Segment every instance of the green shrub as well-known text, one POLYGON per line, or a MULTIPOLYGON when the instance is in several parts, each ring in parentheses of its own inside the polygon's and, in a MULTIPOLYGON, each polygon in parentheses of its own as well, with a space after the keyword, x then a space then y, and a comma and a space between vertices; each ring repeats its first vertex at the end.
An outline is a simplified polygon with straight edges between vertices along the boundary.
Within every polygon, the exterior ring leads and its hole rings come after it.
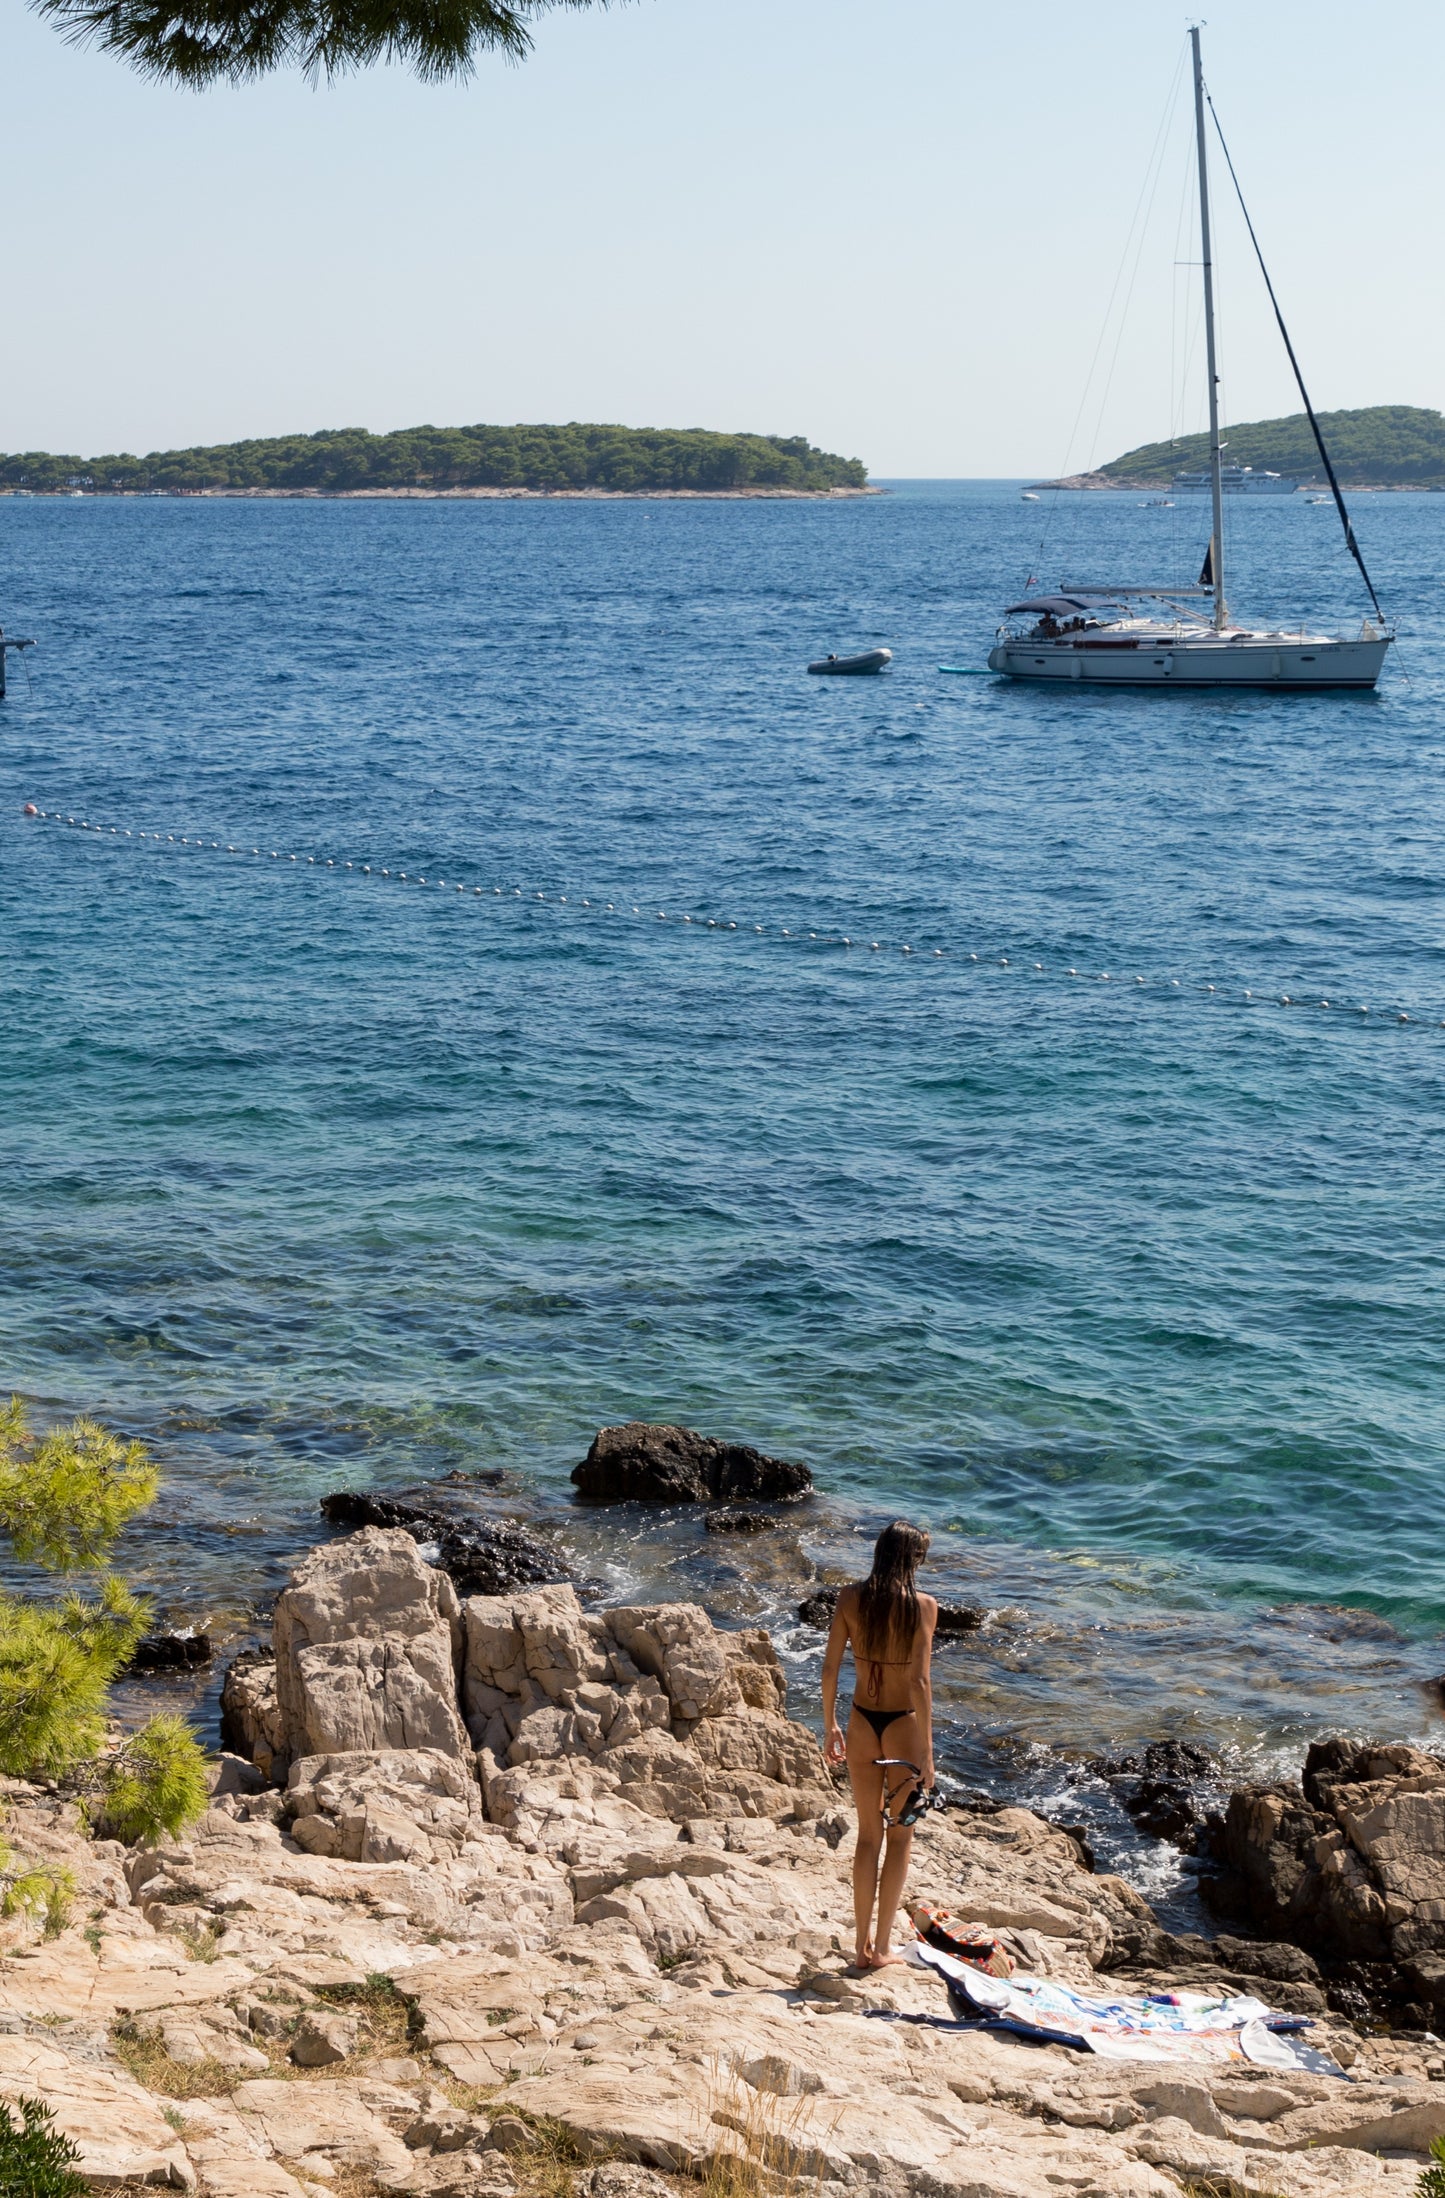
POLYGON ((1415 2198, 1445 2198, 1445 2135, 1434 2140, 1430 2147, 1430 2156, 1433 2164, 1424 2170, 1417 2181, 1415 2198))
MULTIPOLYGON (((35 1439, 28 1428, 19 1398, 0 1414, 0 1528, 21 1560, 60 1574, 91 1573, 89 1593, 71 1587, 55 1604, 0 1591, 0 1775, 51 1778, 79 1772, 79 1784, 106 1830, 128 1841, 181 1831, 206 1805, 204 1760, 193 1732, 175 1715, 156 1717, 108 1760, 99 1761, 110 1685, 129 1660, 146 1625, 149 1606, 105 1567, 117 1534, 154 1499, 159 1477, 140 1443, 125 1443, 83 1418, 35 1439)), ((0 1853, 0 1910, 42 1915, 48 1930, 56 1929, 70 1892, 60 1873, 17 1872, 7 1849, 0 1853)))
POLYGON ((17 1777, 55 1777, 94 1754, 103 1736, 108 1687, 131 1656, 146 1624, 146 1608, 120 1580, 105 1575, 92 1598, 69 1592, 57 1606, 0 1592, 0 1772, 17 1777))
POLYGON ((19 2102, 20 2120, 17 2125, 6 2105, 0 2101, 0 2198, 83 2198, 89 2186, 74 2165, 80 2155, 72 2142, 53 2128, 53 2112, 40 2101, 22 2097, 19 2102))
POLYGON ((120 1530, 155 1499, 160 1478, 140 1442, 124 1443, 87 1418, 80 1418, 37 1439, 30 1436, 21 1400, 14 1396, 0 1418, 0 1528, 11 1538, 18 1559, 61 1573, 103 1565, 120 1530))
POLYGON ((157 1715, 98 1768, 98 1829, 129 1844, 175 1833, 204 1812, 208 1798, 205 1758, 191 1728, 173 1712, 157 1715))

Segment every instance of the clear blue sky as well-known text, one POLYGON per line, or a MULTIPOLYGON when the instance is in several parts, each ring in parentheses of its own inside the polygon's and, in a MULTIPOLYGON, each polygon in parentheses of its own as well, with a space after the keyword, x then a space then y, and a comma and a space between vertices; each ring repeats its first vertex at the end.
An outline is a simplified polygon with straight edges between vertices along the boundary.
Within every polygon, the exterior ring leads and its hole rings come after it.
MULTIPOLYGON (((544 20, 528 64, 485 63, 468 88, 429 89, 390 69, 315 90, 295 78, 196 95, 142 84, 117 62, 67 48, 17 0, 7 0, 0 43, 6 328, 0 379, 0 448, 135 450, 327 426, 582 419, 795 432, 865 460, 876 474, 1010 474, 1076 465, 1198 420, 1198 386, 1178 413, 1179 324, 1172 273, 1185 141, 1176 128, 1106 406, 1097 387, 1071 451, 1069 437, 1184 33, 1185 15, 1154 0, 1102 0, 1085 10, 981 7, 964 0, 641 0, 608 12, 544 20)), ((1214 0, 1205 36, 1209 75, 1321 405, 1445 399, 1445 216, 1439 102, 1445 70, 1445 10, 1414 0, 1362 9, 1337 0, 1214 0)), ((1232 224, 1221 238, 1229 406, 1239 419, 1296 408, 1232 224)))

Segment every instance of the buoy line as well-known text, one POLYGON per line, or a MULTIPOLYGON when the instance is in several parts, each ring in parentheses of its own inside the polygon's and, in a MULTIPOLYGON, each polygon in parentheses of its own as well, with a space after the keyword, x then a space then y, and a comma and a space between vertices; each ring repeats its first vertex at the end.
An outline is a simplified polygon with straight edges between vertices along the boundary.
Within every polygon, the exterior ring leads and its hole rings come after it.
POLYGON ((542 891, 526 885, 486 886, 335 856, 304 855, 262 844, 224 843, 192 835, 141 831, 24 804, 23 816, 102 837, 258 861, 288 864, 460 895, 467 904, 501 902, 568 910, 571 916, 614 917, 781 943, 800 949, 815 947, 905 957, 915 964, 946 963, 984 972, 996 970, 1068 983, 1109 984, 1128 994, 1190 995, 1225 1004, 1321 1011, 1357 1023, 1363 1017, 1400 1026, 1445 1028, 1445 1017, 1318 992, 1312 987, 1280 992, 1270 987, 1085 968, 946 944, 914 943, 870 936, 868 931, 806 930, 798 925, 765 924, 658 908, 647 903, 542 891))

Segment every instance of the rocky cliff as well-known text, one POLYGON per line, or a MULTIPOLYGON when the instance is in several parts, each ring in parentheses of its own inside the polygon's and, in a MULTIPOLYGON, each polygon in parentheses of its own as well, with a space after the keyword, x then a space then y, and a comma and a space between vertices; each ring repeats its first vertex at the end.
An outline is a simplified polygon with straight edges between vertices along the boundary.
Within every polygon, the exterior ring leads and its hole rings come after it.
MULTIPOLYGON (((12 1786, 9 1832, 17 1847, 75 1871, 77 1919, 51 1942, 17 1919, 0 1927, 0 2097, 43 2097, 78 2143, 92 2185, 159 2183, 234 2198, 360 2198, 383 2191, 439 2198, 666 2198, 703 2182, 713 2198, 816 2189, 821 2198, 1176 2198, 1181 2186, 1316 2198, 1409 2192, 1429 2139, 1445 2130, 1445 2061, 1322 2021, 1354 2081, 1233 2066, 1168 2068, 869 2018, 869 2011, 945 2014, 937 1981, 912 1968, 851 1977, 850 1814, 809 1730, 787 1717, 784 1679, 766 1634, 721 1632, 692 1604, 585 1610, 567 1584, 462 1599, 404 1529, 368 1529, 310 1554, 277 1604, 273 1655, 232 1671, 225 1707, 236 1752, 220 1760, 211 1808, 188 1839, 136 1850, 86 1838, 62 1799, 12 1786)), ((1076 1842, 1023 1810, 958 1811, 918 1838, 916 1890, 994 1929, 1028 1968, 1080 1985, 1181 1957, 1135 1891, 1084 1866, 1076 1842)), ((1198 1965, 1248 1958, 1251 1944, 1199 1942, 1198 1965)))

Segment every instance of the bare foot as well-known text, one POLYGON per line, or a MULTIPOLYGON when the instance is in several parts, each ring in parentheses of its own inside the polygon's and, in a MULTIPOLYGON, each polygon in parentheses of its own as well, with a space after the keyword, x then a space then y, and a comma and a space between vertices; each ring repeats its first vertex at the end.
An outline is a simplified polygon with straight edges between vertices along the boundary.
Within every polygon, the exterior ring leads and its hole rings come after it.
POLYGON ((872 1969, 878 1969, 906 1962, 907 1958, 904 1954, 890 1950, 880 1953, 870 1950, 867 1959, 867 1966, 872 1969))

